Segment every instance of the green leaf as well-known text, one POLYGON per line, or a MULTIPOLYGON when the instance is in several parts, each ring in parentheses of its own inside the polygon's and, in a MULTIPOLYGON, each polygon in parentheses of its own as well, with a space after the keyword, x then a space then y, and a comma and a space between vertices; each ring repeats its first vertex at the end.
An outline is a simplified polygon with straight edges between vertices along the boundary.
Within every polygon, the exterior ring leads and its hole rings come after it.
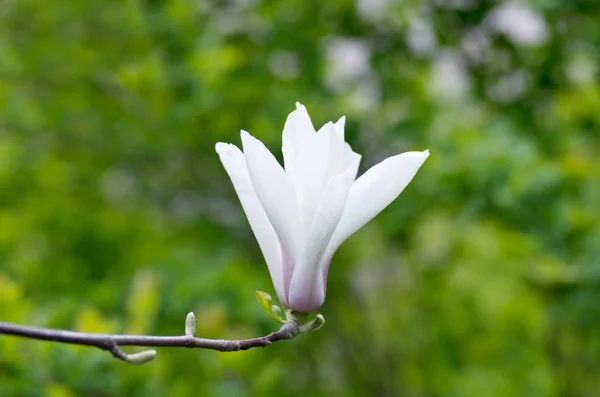
POLYGON ((260 305, 267 314, 276 321, 280 323, 286 322, 281 318, 281 309, 276 305, 272 305, 272 299, 270 295, 262 291, 256 290, 256 296, 258 301, 260 305))

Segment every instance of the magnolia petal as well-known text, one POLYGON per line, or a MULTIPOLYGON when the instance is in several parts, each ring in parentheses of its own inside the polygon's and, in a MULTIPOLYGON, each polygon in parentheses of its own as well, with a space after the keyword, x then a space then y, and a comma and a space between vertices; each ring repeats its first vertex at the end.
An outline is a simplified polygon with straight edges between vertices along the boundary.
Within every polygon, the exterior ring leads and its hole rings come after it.
MULTIPOLYGON (((294 181, 300 204, 301 217, 304 222, 304 228, 305 236, 311 226, 320 201, 329 179, 333 175, 335 170, 330 167, 331 162, 335 156, 340 157, 343 147, 343 140, 338 140, 335 131, 334 124, 328 121, 313 137, 310 149, 305 150, 301 153, 302 163, 302 169, 297 173, 294 181)), ((342 170, 334 173, 339 174, 342 170)))
POLYGON ((341 137, 341 140, 344 141, 344 135, 345 123, 346 119, 345 116, 342 116, 334 125, 336 132, 337 135, 338 133, 341 137))
POLYGON ((347 168, 344 163, 345 150, 344 131, 345 117, 341 117, 335 124, 331 123, 328 123, 317 133, 327 137, 327 145, 328 149, 327 158, 327 168, 319 172, 325 176, 325 181, 328 181, 331 177, 345 172, 347 168))
POLYGON ((316 131, 305 107, 297 101, 295 110, 289 114, 284 127, 282 141, 282 151, 286 173, 293 174, 301 168, 301 163, 302 159, 298 158, 305 148, 310 148, 316 131))
POLYGON ((355 169, 354 174, 354 178, 356 178, 361 157, 359 154, 354 152, 349 144, 345 142, 344 134, 345 124, 345 116, 342 116, 334 125, 336 135, 338 140, 341 141, 341 152, 340 157, 336 158, 336 171, 331 175, 339 173, 344 172, 351 166, 355 169))
POLYGON ((283 169, 268 149, 258 140, 243 130, 241 134, 245 160, 250 178, 255 192, 265 212, 279 239, 282 249, 283 262, 282 269, 284 284, 287 296, 294 266, 294 261, 288 259, 297 257, 299 246, 299 237, 298 232, 299 218, 295 192, 283 169))
MULTIPOLYGON (((346 206, 338 226, 330 241, 324 260, 329 261, 339 246, 344 241, 373 218, 393 201, 404 189, 412 179, 420 167, 429 155, 429 150, 422 152, 408 152, 391 157, 374 166, 357 179, 350 189, 346 206)), ((325 265, 325 275, 327 270, 325 265)))
POLYGON ((323 272, 321 264, 329 242, 343 214, 350 187, 354 178, 349 171, 332 177, 326 187, 315 214, 302 254, 295 265, 288 297, 290 308, 297 311, 307 313, 318 309, 322 304, 325 298, 325 281, 322 276, 323 272))
POLYGON ((300 238, 304 239, 310 227, 321 196, 330 175, 327 173, 330 156, 331 142, 334 138, 334 128, 332 123, 325 124, 317 133, 304 106, 297 102, 297 109, 289 115, 284 128, 282 152, 284 157, 285 171, 295 189, 300 217, 300 225, 299 230, 300 238))
POLYGON ((240 149, 233 144, 217 143, 216 150, 226 171, 230 178, 247 217, 252 230, 264 256, 277 294, 282 304, 288 307, 287 297, 285 293, 282 268, 281 248, 276 234, 254 190, 247 170, 244 156, 240 149))
POLYGON ((362 156, 352 150, 351 146, 347 143, 345 143, 344 148, 344 167, 348 168, 349 167, 352 169, 353 179, 355 179, 359 169, 360 161, 362 156))

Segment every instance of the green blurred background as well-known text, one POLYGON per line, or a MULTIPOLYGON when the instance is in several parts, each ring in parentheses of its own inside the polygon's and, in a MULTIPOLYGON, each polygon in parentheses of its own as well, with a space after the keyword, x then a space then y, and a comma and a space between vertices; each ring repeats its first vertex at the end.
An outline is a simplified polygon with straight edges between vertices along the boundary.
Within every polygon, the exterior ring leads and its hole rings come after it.
POLYGON ((600 5, 596 0, 537 0, 514 2, 483 0, 192 1, 188 0, 0 0, 0 319, 32 325, 110 333, 182 334, 186 312, 196 311, 199 336, 218 338, 248 338, 278 329, 255 302, 254 290, 273 291, 264 261, 213 145, 220 140, 239 144, 239 129, 249 130, 280 157, 281 129, 296 100, 306 104, 316 126, 347 115, 347 140, 363 157, 361 172, 389 155, 409 150, 431 150, 431 156, 399 199, 340 248, 331 266, 323 330, 262 349, 233 353, 161 348, 155 362, 138 367, 128 365, 99 350, 0 337, 0 396, 426 396, 599 396, 600 382, 600 81, 599 77, 600 5))

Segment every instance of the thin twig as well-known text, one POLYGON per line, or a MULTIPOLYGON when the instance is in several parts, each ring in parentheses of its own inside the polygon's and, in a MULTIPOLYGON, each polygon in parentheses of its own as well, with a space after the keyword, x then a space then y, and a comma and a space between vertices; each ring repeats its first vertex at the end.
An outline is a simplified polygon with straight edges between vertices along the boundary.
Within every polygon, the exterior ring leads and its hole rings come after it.
POLYGON ((195 327, 195 321, 191 313, 186 320, 186 336, 156 336, 134 335, 116 335, 78 332, 20 325, 12 323, 0 321, 0 334, 61 343, 96 347, 109 352, 115 357, 132 364, 141 364, 153 360, 157 351, 149 350, 133 354, 125 354, 119 346, 173 347, 208 349, 224 352, 233 352, 258 347, 265 347, 275 341, 291 339, 300 333, 299 324, 293 321, 286 321, 279 330, 266 336, 243 340, 222 340, 198 338, 193 336, 193 332, 188 332, 195 327), (190 322, 194 322, 194 327, 190 326, 190 322))

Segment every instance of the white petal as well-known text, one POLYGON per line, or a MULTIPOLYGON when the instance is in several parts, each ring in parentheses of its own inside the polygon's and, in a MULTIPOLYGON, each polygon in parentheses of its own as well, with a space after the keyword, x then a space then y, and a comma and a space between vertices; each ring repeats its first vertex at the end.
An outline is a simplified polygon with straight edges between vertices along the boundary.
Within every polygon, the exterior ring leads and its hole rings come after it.
POLYGON ((327 172, 327 179, 334 175, 344 173, 347 169, 345 162, 345 150, 344 133, 345 117, 341 117, 333 126, 333 128, 328 131, 330 135, 329 140, 329 155, 327 172))
POLYGON ((336 129, 336 133, 341 134, 342 141, 344 138, 345 120, 345 116, 342 116, 334 125, 336 129))
POLYGON ((360 162, 361 156, 353 151, 351 147, 348 143, 344 142, 345 117, 341 117, 334 125, 336 134, 342 142, 341 147, 341 154, 337 161, 337 171, 332 174, 336 174, 341 172, 345 172, 350 166, 354 168, 354 179, 357 173, 360 162))
MULTIPOLYGON (((344 152, 344 163, 347 168, 347 174, 352 181, 355 179, 359 168, 361 156, 353 151, 348 143, 345 143, 344 152)), ((321 268, 322 266, 323 272, 324 288, 326 293, 326 285, 329 267, 333 255, 339 246, 346 238, 342 239, 338 244, 334 236, 334 243, 328 245, 328 249, 322 259, 321 268)))
POLYGON ((374 166, 354 182, 350 190, 344 213, 327 249, 325 260, 329 261, 341 243, 373 218, 393 201, 404 189, 412 179, 420 167, 429 155, 429 150, 422 152, 408 152, 391 157, 374 166))
POLYGON ((283 263, 282 270, 285 289, 288 293, 295 259, 299 248, 299 218, 295 192, 283 169, 268 149, 258 140, 245 131, 242 131, 241 135, 245 159, 249 175, 255 192, 265 212, 279 239, 282 249, 283 263))
POLYGON ((277 294, 282 304, 288 306, 287 297, 285 291, 282 271, 281 248, 276 234, 264 210, 257 197, 249 177, 243 153, 234 145, 222 143, 217 143, 216 150, 233 184, 235 190, 239 198, 252 230, 260 247, 266 262, 277 294))
MULTIPOLYGON (((337 152, 342 152, 343 136, 336 135, 336 129, 332 123, 326 124, 316 133, 305 107, 297 102, 297 109, 288 116, 283 133, 283 151, 285 166, 285 171, 295 189, 300 216, 300 227, 299 232, 302 240, 308 232, 325 186, 331 175, 343 172, 343 168, 338 170, 330 166, 330 162, 335 143, 339 141, 337 152)), ((337 154, 338 159, 342 154, 337 154)))
POLYGON ((307 313, 318 309, 322 304, 325 298, 325 289, 322 265, 323 257, 329 242, 342 216, 350 187, 354 178, 349 171, 332 177, 328 183, 318 207, 308 235, 304 249, 295 266, 288 296, 290 307, 294 310, 307 313))
POLYGON ((327 184, 332 175, 343 173, 343 169, 337 170, 336 163, 343 153, 343 137, 336 135, 333 123, 328 122, 313 136, 311 148, 303 150, 300 154, 302 168, 298 170, 294 182, 299 201, 300 215, 304 224, 304 235, 306 235, 313 222, 317 208, 327 184))
POLYGON ((301 167, 299 156, 299 152, 306 148, 310 148, 312 140, 314 139, 315 130, 305 107, 297 102, 295 111, 291 112, 286 121, 283 132, 282 143, 282 149, 284 160, 285 169, 288 174, 292 174, 301 167))
POLYGON ((344 167, 351 167, 353 170, 353 179, 355 179, 360 165, 361 155, 353 151, 348 143, 345 143, 344 148, 344 167))

